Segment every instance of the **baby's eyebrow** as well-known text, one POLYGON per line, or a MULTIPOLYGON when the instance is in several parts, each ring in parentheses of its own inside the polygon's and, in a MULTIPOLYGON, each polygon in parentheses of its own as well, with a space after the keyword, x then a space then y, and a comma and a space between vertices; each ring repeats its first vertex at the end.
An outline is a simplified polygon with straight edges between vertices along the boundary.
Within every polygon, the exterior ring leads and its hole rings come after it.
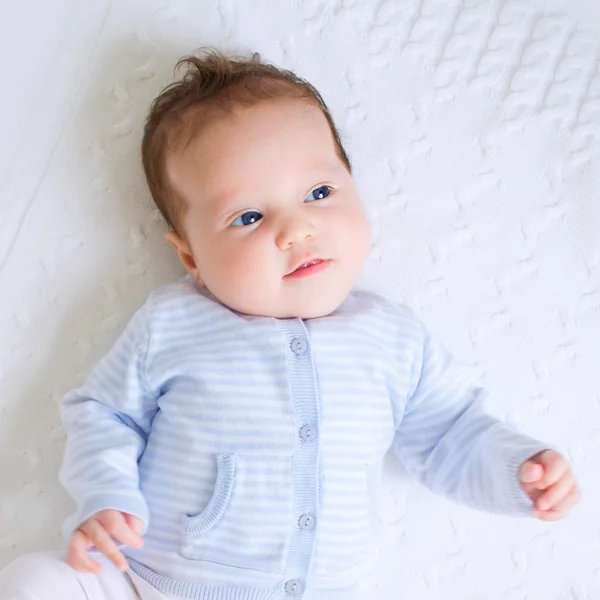
POLYGON ((336 170, 337 166, 328 161, 321 161, 323 160, 313 163, 311 163, 307 169, 307 172, 322 173, 330 173, 336 170))
POLYGON ((224 218, 228 215, 241 209, 241 206, 236 206, 240 203, 236 199, 242 196, 241 192, 235 189, 229 189, 231 190, 226 190, 214 195, 210 200, 210 204, 216 217, 220 219, 224 218))

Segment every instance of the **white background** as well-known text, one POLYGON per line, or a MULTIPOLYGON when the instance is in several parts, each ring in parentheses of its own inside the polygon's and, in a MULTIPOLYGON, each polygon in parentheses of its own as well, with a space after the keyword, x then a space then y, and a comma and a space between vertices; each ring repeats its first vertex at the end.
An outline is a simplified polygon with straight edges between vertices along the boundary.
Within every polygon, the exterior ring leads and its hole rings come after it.
POLYGON ((236 52, 259 51, 267 59, 297 71, 320 88, 342 130, 375 232, 376 246, 361 284, 412 306, 458 358, 472 367, 491 392, 491 410, 565 452, 573 463, 584 492, 583 502, 566 522, 550 525, 530 520, 512 520, 470 511, 429 494, 389 462, 381 516, 383 527, 379 565, 365 585, 365 599, 400 600, 592 600, 600 598, 600 205, 600 5, 594 0, 387 0, 220 0, 52 0, 24 0, 0 4, 0 517, 0 567, 20 553, 61 546, 60 526, 72 503, 56 482, 64 441, 57 408, 62 396, 84 378, 152 288, 182 275, 144 185, 139 158, 140 133, 150 100, 171 80, 175 60, 205 44, 236 52))

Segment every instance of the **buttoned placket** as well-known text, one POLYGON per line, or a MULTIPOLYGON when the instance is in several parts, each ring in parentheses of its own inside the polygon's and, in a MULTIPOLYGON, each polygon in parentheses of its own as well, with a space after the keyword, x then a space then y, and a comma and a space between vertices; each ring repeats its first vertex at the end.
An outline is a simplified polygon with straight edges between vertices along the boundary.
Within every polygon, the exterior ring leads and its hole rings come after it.
POLYGON ((316 537, 319 496, 319 411, 320 399, 316 372, 309 331, 301 319, 280 321, 288 355, 292 411, 297 437, 294 452, 292 471, 292 479, 293 507, 296 521, 289 524, 293 529, 282 583, 284 598, 301 598, 304 594, 316 537))

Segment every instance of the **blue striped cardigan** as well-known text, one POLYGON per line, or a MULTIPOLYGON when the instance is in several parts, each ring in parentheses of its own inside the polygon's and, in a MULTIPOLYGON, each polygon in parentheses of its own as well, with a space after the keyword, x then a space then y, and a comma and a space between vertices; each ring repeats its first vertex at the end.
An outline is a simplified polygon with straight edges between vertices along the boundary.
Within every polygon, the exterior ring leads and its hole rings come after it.
POLYGON ((514 515, 529 515, 533 506, 516 481, 520 463, 547 447, 515 431, 482 411, 483 390, 471 384, 440 344, 433 341, 413 312, 370 293, 354 291, 331 316, 308 320, 253 317, 231 311, 186 276, 153 292, 81 387, 69 393, 62 403, 62 417, 68 434, 61 481, 76 501, 76 512, 65 524, 66 537, 83 521, 101 509, 114 509, 138 516, 146 525, 144 549, 124 549, 133 570, 165 594, 204 600, 283 600, 288 598, 349 600, 371 550, 373 501, 383 457, 391 449, 416 476, 433 491, 476 508, 514 515))

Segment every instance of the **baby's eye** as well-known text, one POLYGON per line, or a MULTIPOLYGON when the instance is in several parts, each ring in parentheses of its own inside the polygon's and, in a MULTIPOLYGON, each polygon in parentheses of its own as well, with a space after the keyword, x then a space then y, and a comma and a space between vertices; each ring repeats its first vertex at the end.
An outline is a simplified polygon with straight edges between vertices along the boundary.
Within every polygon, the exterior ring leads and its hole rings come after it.
POLYGON ((249 211, 244 213, 238 217, 233 221, 232 226, 237 227, 242 227, 250 225, 255 223, 262 219, 263 215, 257 211, 249 211))
POLYGON ((317 200, 321 200, 329 196, 332 190, 331 186, 324 185, 318 187, 311 191, 305 199, 305 201, 309 202, 317 200))

